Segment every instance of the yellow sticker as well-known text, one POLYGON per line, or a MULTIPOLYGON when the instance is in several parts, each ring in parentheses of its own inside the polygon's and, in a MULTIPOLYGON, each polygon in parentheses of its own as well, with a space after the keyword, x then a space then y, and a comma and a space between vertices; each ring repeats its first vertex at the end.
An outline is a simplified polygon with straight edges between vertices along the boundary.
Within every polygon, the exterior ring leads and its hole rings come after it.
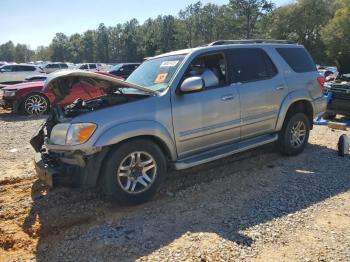
POLYGON ((156 78, 154 82, 156 84, 163 83, 165 80, 168 74, 169 73, 159 73, 156 78))

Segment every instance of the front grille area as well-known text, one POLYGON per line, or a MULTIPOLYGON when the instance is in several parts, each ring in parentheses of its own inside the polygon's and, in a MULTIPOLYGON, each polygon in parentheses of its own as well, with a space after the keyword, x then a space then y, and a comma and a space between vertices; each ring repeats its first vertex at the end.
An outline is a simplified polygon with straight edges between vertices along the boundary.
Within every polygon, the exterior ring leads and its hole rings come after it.
POLYGON ((350 100, 350 93, 346 94, 347 93, 333 92, 333 98, 336 99, 350 100))
POLYGON ((350 86, 338 87, 340 86, 332 86, 332 87, 328 89, 333 93, 333 98, 335 99, 350 100, 350 86))

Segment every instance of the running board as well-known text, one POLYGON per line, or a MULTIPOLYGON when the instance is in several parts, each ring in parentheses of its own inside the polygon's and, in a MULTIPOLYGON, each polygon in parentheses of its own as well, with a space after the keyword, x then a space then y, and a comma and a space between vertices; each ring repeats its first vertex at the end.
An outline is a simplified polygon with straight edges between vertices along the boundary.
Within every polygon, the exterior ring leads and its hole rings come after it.
POLYGON ((271 135, 265 135, 245 140, 239 142, 235 142, 234 144, 227 145, 214 149, 205 152, 189 157, 182 159, 174 163, 174 168, 177 170, 185 169, 212 161, 234 154, 264 145, 278 140, 278 134, 273 134, 271 135))

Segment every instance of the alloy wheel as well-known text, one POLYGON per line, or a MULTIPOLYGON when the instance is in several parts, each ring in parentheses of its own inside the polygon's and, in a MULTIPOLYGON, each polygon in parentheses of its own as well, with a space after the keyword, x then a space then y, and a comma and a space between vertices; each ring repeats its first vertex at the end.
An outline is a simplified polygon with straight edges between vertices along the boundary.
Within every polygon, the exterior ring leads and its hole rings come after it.
POLYGON ((28 114, 33 115, 40 115, 46 112, 48 107, 48 103, 44 97, 40 95, 31 95, 25 100, 24 105, 25 110, 28 114))
POLYGON ((117 174, 117 178, 118 182, 124 191, 130 194, 137 194, 145 191, 149 189, 155 180, 157 172, 157 165, 155 159, 151 155, 146 152, 133 152, 126 156, 121 162, 118 168, 117 174))
POLYGON ((294 148, 297 148, 301 146, 304 142, 306 138, 307 130, 306 132, 306 127, 305 123, 301 121, 297 121, 293 126, 291 130, 291 134, 290 138, 291 144, 294 148))

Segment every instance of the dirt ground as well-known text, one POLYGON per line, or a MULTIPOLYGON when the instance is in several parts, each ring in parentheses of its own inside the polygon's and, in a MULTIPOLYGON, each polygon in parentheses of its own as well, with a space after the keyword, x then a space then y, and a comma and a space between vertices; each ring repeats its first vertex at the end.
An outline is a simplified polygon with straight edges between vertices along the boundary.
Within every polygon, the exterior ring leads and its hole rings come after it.
POLYGON ((0 111, 0 171, 0 261, 21 261, 25 260, 46 261, 254 261, 350 261, 350 157, 342 158, 337 156, 336 146, 340 134, 347 133, 350 137, 350 132, 335 130, 317 125, 311 133, 310 143, 304 153, 296 157, 287 158, 278 154, 272 145, 263 147, 184 171, 170 173, 161 190, 151 202, 134 207, 123 207, 113 203, 97 192, 63 188, 48 189, 36 180, 32 162, 33 152, 28 142, 30 137, 44 120, 11 115, 8 111, 0 111))

